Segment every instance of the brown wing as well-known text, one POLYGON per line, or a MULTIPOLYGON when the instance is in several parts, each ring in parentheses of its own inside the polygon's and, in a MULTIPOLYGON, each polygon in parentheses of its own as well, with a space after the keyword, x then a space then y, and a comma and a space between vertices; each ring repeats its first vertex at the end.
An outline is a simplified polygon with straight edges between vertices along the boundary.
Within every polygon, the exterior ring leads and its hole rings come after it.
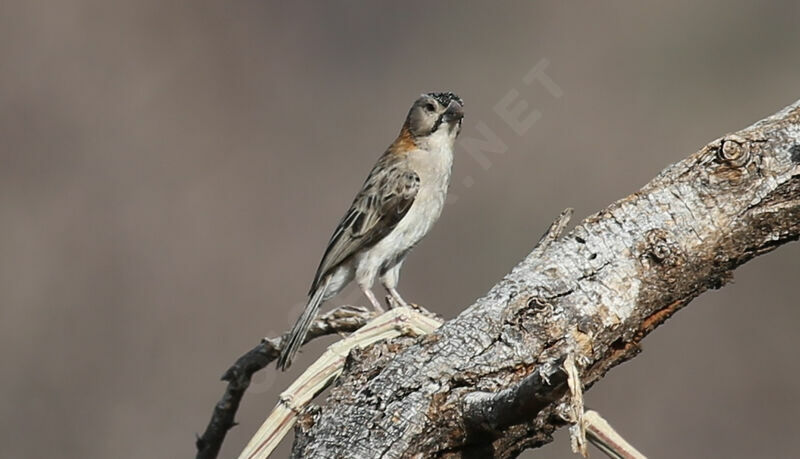
POLYGON ((381 158, 373 169, 345 215, 332 235, 317 271, 310 291, 312 295, 323 277, 358 252, 375 244, 392 231, 410 208, 418 191, 420 183, 419 176, 407 167, 396 163, 396 159, 388 155, 381 158))

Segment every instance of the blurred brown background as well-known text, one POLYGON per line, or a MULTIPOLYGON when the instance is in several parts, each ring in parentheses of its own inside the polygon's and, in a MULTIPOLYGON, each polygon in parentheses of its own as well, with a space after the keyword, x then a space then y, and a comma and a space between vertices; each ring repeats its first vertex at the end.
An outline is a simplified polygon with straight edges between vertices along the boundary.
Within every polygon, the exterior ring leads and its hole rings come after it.
MULTIPOLYGON (((296 315, 328 237, 374 161, 397 133, 409 104, 424 90, 453 90, 465 98, 467 114, 462 138, 480 138, 479 123, 487 125, 508 147, 504 154, 488 154, 488 170, 460 147, 451 189, 454 199, 435 228, 406 263, 400 290, 409 298, 451 318, 482 294, 523 256, 562 207, 574 206, 578 220, 637 189, 661 170, 711 140, 772 113, 800 97, 800 7, 797 3, 667 2, 645 6, 637 2, 525 2, 507 3, 419 2, 280 5, 269 2, 17 0, 0 5, 0 437, 0 457, 131 458, 192 457, 194 434, 202 431, 224 386, 217 380, 226 367, 260 338, 287 329, 296 315), (518 136, 492 109, 512 89, 542 116, 529 130, 518 136), (563 93, 558 99, 539 83, 523 84, 522 77, 540 62, 563 93)), ((800 404, 796 331, 800 318, 796 297, 800 246, 788 245, 739 269, 734 284, 701 297, 646 340, 643 355, 617 369, 588 393, 588 401, 644 452, 653 457, 798 457, 796 411, 800 404)), ((289 373, 277 375, 272 367, 257 378, 221 456, 234 457, 267 414, 279 394, 328 341, 308 348, 289 373)), ((555 444, 526 453, 526 457, 571 457, 563 431, 555 444)), ((367 302, 351 292, 335 302, 367 302)))

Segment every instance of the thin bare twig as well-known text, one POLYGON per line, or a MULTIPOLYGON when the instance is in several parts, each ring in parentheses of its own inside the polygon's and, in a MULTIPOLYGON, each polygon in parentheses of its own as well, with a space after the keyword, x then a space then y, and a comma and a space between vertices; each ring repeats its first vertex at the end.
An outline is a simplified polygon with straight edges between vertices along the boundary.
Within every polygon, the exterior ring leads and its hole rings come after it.
MULTIPOLYGON (((196 439, 197 459, 216 459, 227 432, 237 424, 234 419, 241 400, 250 383, 253 374, 269 365, 280 353, 286 335, 276 338, 265 338, 255 347, 240 357, 223 375, 221 379, 228 382, 225 392, 214 408, 210 421, 203 435, 196 439)), ((337 308, 321 316, 313 322, 305 339, 306 343, 318 337, 334 334, 352 332, 360 328, 374 316, 374 312, 362 307, 345 305, 337 308)))
POLYGON ((646 459, 646 457, 630 444, 610 426, 610 424, 595 411, 591 410, 587 410, 584 414, 584 422, 588 440, 608 456, 614 459, 646 459))

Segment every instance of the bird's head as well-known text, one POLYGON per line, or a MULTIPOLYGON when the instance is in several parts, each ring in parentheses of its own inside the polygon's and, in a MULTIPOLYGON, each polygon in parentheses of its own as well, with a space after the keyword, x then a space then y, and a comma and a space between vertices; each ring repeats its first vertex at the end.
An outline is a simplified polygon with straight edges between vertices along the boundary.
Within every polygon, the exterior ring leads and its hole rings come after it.
POLYGON ((451 92, 434 92, 421 95, 413 104, 407 116, 404 128, 417 144, 426 139, 440 138, 443 140, 453 142, 460 131, 462 120, 464 115, 462 98, 451 92))

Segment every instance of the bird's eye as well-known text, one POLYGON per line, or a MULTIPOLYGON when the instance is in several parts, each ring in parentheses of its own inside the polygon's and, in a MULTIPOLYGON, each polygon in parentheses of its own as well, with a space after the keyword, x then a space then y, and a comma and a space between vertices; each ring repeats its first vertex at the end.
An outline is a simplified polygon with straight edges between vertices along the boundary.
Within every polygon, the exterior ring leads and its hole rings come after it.
POLYGON ((424 109, 429 112, 433 112, 435 110, 435 106, 431 103, 430 102, 426 104, 425 103, 424 109))

